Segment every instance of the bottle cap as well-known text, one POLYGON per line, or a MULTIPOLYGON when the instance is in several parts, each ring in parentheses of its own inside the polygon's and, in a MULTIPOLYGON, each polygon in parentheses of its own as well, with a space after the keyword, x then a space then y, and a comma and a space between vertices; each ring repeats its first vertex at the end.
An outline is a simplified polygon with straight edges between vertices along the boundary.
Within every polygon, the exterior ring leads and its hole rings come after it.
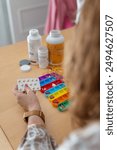
POLYGON ((61 34, 60 30, 51 30, 50 32, 50 36, 54 37, 58 37, 62 35, 61 34))
POLYGON ((26 72, 30 71, 31 69, 32 68, 28 65, 24 65, 20 67, 21 71, 26 72))
POLYGON ((39 31, 36 29, 31 29, 29 32, 30 35, 33 36, 38 36, 39 35, 39 31))
POLYGON ((22 60, 20 60, 19 65, 21 66, 26 65, 30 65, 31 64, 30 60, 24 59, 22 60))

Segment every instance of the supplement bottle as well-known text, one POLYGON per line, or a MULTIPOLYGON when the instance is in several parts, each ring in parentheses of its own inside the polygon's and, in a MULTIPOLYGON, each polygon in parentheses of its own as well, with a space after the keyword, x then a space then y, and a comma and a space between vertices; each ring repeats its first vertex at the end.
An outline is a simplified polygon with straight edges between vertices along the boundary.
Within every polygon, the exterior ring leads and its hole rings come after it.
POLYGON ((38 55, 38 59, 39 67, 44 69, 45 68, 49 67, 48 66, 48 49, 46 47, 42 46, 40 48, 39 46, 38 55))
POLYGON ((46 39, 47 45, 49 52, 49 63, 52 65, 61 65, 63 60, 64 43, 64 38, 60 31, 58 30, 54 30, 50 31, 50 32, 46 39))
POLYGON ((37 65, 38 63, 38 50, 41 45, 41 37, 38 30, 36 29, 31 29, 29 32, 29 34, 27 38, 28 48, 29 60, 30 60, 32 64, 37 65))

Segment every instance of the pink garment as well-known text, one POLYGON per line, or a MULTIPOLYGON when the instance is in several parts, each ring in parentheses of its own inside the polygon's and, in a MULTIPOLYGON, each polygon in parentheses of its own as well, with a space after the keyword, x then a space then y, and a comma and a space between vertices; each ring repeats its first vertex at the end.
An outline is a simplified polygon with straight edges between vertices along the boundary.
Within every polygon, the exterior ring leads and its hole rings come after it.
POLYGON ((63 29, 68 28, 74 25, 74 24, 73 20, 74 21, 76 17, 77 5, 76 0, 49 0, 48 14, 45 28, 45 33, 47 34, 51 31, 49 30, 55 29, 59 29, 59 30, 63 29))

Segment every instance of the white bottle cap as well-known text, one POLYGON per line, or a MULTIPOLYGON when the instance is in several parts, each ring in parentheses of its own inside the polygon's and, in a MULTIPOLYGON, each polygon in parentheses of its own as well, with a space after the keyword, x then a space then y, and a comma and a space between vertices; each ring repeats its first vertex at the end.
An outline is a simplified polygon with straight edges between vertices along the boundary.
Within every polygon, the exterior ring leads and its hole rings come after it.
POLYGON ((29 32, 30 35, 33 36, 38 36, 39 35, 39 31, 36 29, 31 29, 29 32))
POLYGON ((50 34, 51 37, 57 37, 61 36, 61 34, 60 30, 51 30, 49 34, 50 34))
POLYGON ((28 65, 24 65, 20 67, 21 71, 26 72, 30 71, 31 69, 32 68, 28 65))

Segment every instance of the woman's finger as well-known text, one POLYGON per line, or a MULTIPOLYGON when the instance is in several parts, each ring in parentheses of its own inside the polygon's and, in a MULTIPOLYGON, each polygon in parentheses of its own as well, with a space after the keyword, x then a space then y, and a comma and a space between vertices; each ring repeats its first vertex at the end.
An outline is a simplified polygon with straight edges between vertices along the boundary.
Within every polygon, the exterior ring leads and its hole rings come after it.
POLYGON ((18 85, 16 85, 13 89, 12 91, 15 96, 17 96, 18 92, 19 94, 18 89, 18 85))
POLYGON ((26 83, 25 85, 25 90, 28 95, 29 92, 33 92, 32 91, 28 85, 26 83))

